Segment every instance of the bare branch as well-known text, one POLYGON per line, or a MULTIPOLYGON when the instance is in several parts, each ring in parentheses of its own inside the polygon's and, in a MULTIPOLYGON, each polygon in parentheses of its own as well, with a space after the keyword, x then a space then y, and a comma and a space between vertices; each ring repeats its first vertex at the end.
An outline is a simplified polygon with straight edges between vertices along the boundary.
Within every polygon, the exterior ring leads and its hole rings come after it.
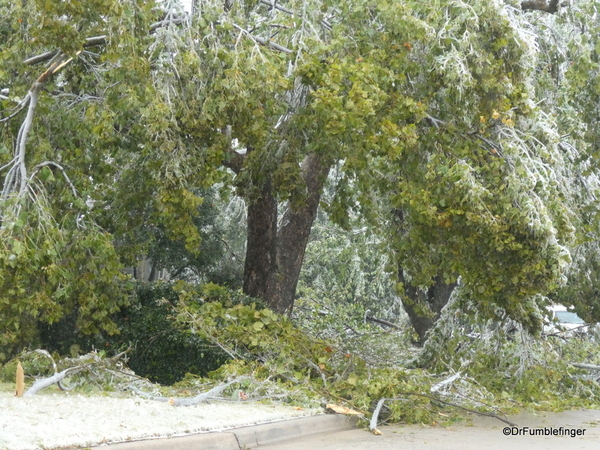
POLYGON ((16 147, 17 159, 16 164, 20 173, 20 184, 19 193, 21 194, 25 191, 27 184, 27 171, 25 163, 25 153, 28 134, 31 128, 38 98, 39 90, 41 89, 42 83, 37 81, 29 92, 30 98, 28 111, 27 115, 20 128, 16 147))
POLYGON ((1 119, 0 118, 0 123, 9 121, 11 119, 17 115, 28 103, 30 101, 30 97, 29 93, 28 93, 25 98, 22 99, 13 109, 14 111, 9 115, 1 119))
POLYGON ((571 363, 573 366, 584 369, 594 371, 594 370, 599 371, 600 371, 600 367, 599 365, 595 365, 582 363, 571 363))
POLYGON ((293 51, 279 44, 277 44, 266 39, 258 37, 251 35, 252 39, 254 40, 258 43, 264 46, 289 54, 293 53, 293 51))
MULTIPOLYGON (((44 83, 73 59, 61 53, 57 53, 52 57, 48 68, 39 76, 30 89, 26 98, 21 102, 24 106, 28 101, 28 109, 27 114, 20 127, 15 145, 15 156, 12 162, 12 166, 5 178, 1 198, 6 198, 11 195, 17 193, 21 196, 26 192, 29 182, 25 160, 28 135, 32 125, 38 99, 39 93, 44 83)), ((73 186, 68 177, 66 178, 73 189, 73 186)))
POLYGON ((294 52, 292 50, 263 38, 256 36, 252 35, 249 31, 243 28, 236 24, 233 24, 234 26, 251 39, 257 43, 264 46, 289 54, 294 52))
POLYGON ((39 55, 34 56, 27 59, 23 61, 24 64, 29 65, 34 65, 51 59, 61 51, 58 50, 52 50, 39 55))
POLYGON ((385 320, 369 316, 365 316, 365 320, 368 321, 382 325, 393 328, 398 330, 402 328, 395 324, 385 320))

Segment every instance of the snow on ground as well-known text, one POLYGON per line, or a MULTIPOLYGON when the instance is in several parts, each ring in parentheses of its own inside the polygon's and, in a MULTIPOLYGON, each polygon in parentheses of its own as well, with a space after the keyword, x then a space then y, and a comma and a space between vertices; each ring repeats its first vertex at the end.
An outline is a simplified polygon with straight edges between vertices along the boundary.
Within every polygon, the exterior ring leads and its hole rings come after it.
POLYGON ((189 407, 176 407, 166 403, 136 398, 90 397, 74 394, 61 393, 17 398, 12 393, 1 392, 0 397, 0 450, 36 450, 75 446, 88 446, 148 438, 187 435, 201 432, 222 430, 235 427, 265 423, 291 418, 317 414, 318 410, 304 410, 286 406, 275 406, 246 402, 211 402, 189 407))

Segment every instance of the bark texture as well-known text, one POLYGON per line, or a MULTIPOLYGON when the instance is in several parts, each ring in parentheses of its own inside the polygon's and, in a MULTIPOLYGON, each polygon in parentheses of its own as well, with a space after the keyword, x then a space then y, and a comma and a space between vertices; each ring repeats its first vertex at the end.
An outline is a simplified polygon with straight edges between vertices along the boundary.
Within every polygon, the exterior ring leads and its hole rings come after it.
POLYGON ((247 250, 245 262, 243 291, 248 295, 263 299, 272 310, 282 314, 292 311, 296 289, 311 229, 316 216, 323 186, 330 168, 319 155, 312 154, 307 156, 302 165, 302 174, 306 187, 306 195, 301 204, 288 206, 281 220, 281 226, 277 229, 277 202, 271 182, 264 185, 260 198, 248 204, 248 223, 247 250))
POLYGON ((288 313, 292 310, 298 281, 311 229, 318 210, 322 189, 330 167, 323 164, 320 156, 312 154, 305 159, 302 167, 303 175, 306 186, 306 197, 302 205, 295 207, 289 205, 283 216, 280 229, 278 230, 276 256, 276 270, 272 272, 265 300, 272 309, 280 313, 288 313))
POLYGON ((267 297, 268 284, 276 267, 277 235, 277 201, 273 193, 272 185, 270 181, 263 186, 260 197, 248 203, 247 245, 244 270, 243 291, 248 295, 265 300, 270 305, 267 297))

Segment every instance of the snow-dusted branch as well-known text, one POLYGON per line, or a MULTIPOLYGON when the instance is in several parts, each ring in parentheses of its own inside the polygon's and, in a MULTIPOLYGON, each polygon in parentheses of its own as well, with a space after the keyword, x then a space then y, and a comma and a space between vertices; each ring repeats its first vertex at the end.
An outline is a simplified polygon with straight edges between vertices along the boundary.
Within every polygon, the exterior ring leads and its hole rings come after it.
POLYGON ((290 15, 294 15, 293 11, 290 10, 279 4, 278 4, 276 0, 268 1, 270 0, 260 0, 260 3, 283 12, 290 15))
POLYGON ((234 23, 233 26, 240 30, 243 34, 247 36, 255 42, 261 45, 280 51, 287 54, 293 53, 293 51, 283 46, 270 41, 270 40, 256 36, 255 36, 247 30, 234 23))
POLYGON ((166 402, 174 406, 192 406, 216 397, 224 390, 232 384, 234 384, 249 378, 245 376, 240 376, 229 382, 221 384, 209 390, 194 397, 177 399, 173 398, 153 396, 138 389, 132 386, 128 388, 135 393, 144 397, 155 401, 166 402))
MULTIPOLYGON (((27 114, 20 127, 15 145, 14 157, 10 165, 11 167, 6 176, 4 181, 3 188, 0 198, 4 199, 15 194, 22 196, 26 191, 30 181, 27 175, 27 170, 25 158, 26 154, 27 139, 32 126, 39 95, 41 89, 45 82, 70 62, 74 59, 61 53, 57 53, 52 56, 49 66, 37 79, 33 84, 26 97, 21 103, 21 105, 28 105, 27 114)), ((71 183, 67 176, 68 183, 73 187, 71 183)), ((10 117, 15 116, 13 112, 10 117)))
MULTIPOLYGON (((57 366, 53 358, 49 352, 45 350, 38 349, 29 353, 38 353, 50 359, 54 371, 54 375, 36 380, 32 386, 24 393, 24 396, 32 396, 43 389, 56 383, 61 390, 71 390, 60 383, 68 376, 88 370, 89 371, 95 368, 108 371, 113 372, 108 366, 120 360, 130 349, 128 349, 110 358, 102 359, 94 353, 80 357, 79 361, 83 358, 92 359, 92 361, 77 365, 58 372, 57 366)), ((133 374, 127 373, 122 371, 120 372, 130 377, 139 378, 133 374)))
POLYGON ((37 104, 38 96, 42 83, 36 81, 28 94, 29 101, 27 114, 19 130, 15 147, 15 156, 11 168, 7 174, 2 191, 1 198, 6 198, 12 194, 17 193, 22 194, 25 190, 27 186, 27 171, 25 163, 25 153, 28 134, 31 128, 35 111, 37 104))
POLYGON ((443 380, 436 384, 431 387, 430 392, 434 393, 438 391, 445 386, 450 384, 456 380, 456 379, 460 378, 461 374, 460 372, 457 373, 443 380))
POLYGON ((24 396, 32 396, 41 390, 54 384, 59 384, 68 374, 77 370, 83 369, 83 367, 72 367, 74 368, 69 368, 57 373, 50 377, 42 379, 37 380, 24 394, 24 396))
POLYGON ((595 365, 582 363, 572 363, 570 364, 576 367, 592 371, 600 371, 600 367, 599 365, 595 365))

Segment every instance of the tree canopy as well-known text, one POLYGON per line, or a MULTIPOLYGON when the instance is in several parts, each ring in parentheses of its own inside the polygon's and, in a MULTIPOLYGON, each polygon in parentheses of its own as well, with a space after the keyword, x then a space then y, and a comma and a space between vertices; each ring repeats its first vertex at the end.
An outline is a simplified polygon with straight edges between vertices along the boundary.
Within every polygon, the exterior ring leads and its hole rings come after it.
POLYGON ((114 329, 109 315, 127 302, 127 287, 121 269, 164 239, 194 255, 200 248, 203 195, 210 189, 233 189, 247 206, 247 240, 242 289, 280 313, 292 310, 310 232, 319 207, 340 227, 348 228, 356 216, 384 241, 406 308, 424 316, 436 316, 434 286, 459 287, 486 315, 495 316, 499 308, 533 329, 539 328, 541 299, 588 270, 584 258, 574 266, 572 254, 595 254, 597 231, 595 209, 598 101, 596 40, 598 19, 591 0, 568 4, 490 0, 408 2, 363 0, 194 1, 191 14, 177 1, 92 0, 56 2, 0 0, 0 161, 3 179, 0 212, 0 322, 3 326, 2 344, 15 343, 27 322, 53 322, 76 309, 81 330, 114 329))

